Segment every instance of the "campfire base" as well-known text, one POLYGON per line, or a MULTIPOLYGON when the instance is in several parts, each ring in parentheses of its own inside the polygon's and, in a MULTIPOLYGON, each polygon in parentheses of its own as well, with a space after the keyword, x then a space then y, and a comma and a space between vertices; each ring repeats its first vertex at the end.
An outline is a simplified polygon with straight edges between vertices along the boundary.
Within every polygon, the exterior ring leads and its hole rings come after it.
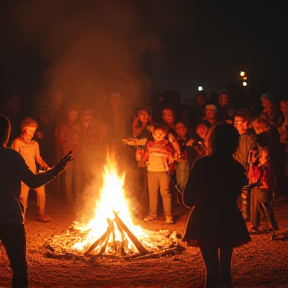
POLYGON ((123 243, 116 241, 113 243, 108 243, 107 239, 107 234, 110 233, 108 228, 106 232, 90 246, 88 250, 84 251, 79 251, 73 248, 74 244, 80 242, 87 235, 89 231, 82 231, 76 228, 78 223, 73 223, 65 232, 60 235, 54 235, 51 239, 47 239, 44 244, 44 253, 46 257, 69 260, 93 261, 97 259, 114 259, 123 260, 142 259, 155 258, 182 253, 185 249, 180 243, 182 244, 181 235, 176 232, 171 232, 167 230, 153 231, 144 230, 148 236, 148 240, 145 240, 143 244, 137 242, 135 243, 142 245, 137 247, 138 251, 139 252, 127 251, 123 248, 123 243), (102 241, 104 241, 99 251, 93 249, 102 241), (149 241, 149 245, 145 245, 145 241, 149 241), (107 254, 107 250, 112 252, 107 254), (114 247, 110 249, 109 245, 114 247))

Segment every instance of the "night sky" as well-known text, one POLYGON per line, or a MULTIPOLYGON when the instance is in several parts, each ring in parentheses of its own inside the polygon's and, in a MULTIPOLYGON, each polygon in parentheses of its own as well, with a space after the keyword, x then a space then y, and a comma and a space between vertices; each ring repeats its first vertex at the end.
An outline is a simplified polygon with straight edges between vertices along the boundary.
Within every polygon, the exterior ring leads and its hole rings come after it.
POLYGON ((170 90, 178 90, 182 98, 192 97, 196 93, 198 85, 202 85, 207 92, 217 92, 229 82, 237 82, 240 70, 247 70, 249 85, 260 97, 263 92, 270 91, 280 98, 288 97, 288 1, 284 0, 217 1, 171 0, 109 0, 105 1, 89 0, 41 0, 11 1, 1 0, 0 51, 0 92, 2 97, 15 92, 23 99, 29 97, 33 99, 55 89, 61 89, 73 99, 83 98, 92 99, 100 99, 117 90, 130 97, 139 97, 157 89, 161 91, 170 90))

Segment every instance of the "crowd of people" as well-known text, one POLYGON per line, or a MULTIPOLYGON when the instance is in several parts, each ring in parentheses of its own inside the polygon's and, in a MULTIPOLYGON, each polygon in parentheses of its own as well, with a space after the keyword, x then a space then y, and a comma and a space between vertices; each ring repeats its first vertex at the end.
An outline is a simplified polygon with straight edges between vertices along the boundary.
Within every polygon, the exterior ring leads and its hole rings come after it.
MULTIPOLYGON (((243 223, 235 209, 236 202, 242 213, 251 234, 260 230, 260 213, 266 215, 268 228, 274 231, 279 229, 271 203, 276 204, 287 198, 288 169, 288 101, 283 98, 277 100, 269 91, 259 97, 260 110, 249 104, 241 105, 233 103, 228 92, 223 90, 216 95, 210 96, 203 92, 196 94, 192 105, 182 105, 178 97, 166 99, 158 96, 157 101, 133 108, 119 92, 110 94, 108 110, 97 106, 96 100, 93 105, 83 105, 74 101, 69 101, 57 90, 46 103, 27 115, 21 115, 20 97, 11 94, 0 111, 11 121, 11 134, 9 140, 2 136, 6 146, 16 150, 24 159, 32 174, 45 174, 51 170, 52 164, 64 157, 71 150, 76 161, 70 164, 54 186, 48 188, 63 196, 70 208, 77 209, 91 200, 91 196, 86 193, 91 184, 102 185, 102 173, 107 153, 114 153, 120 172, 126 172, 125 190, 132 203, 131 207, 136 217, 147 222, 156 220, 160 212, 162 201, 166 224, 173 224, 175 220, 173 214, 175 207, 182 204, 192 209, 184 239, 190 244, 200 247, 207 270, 207 282, 220 278, 218 268, 210 264, 211 255, 216 255, 215 249, 222 249, 223 257, 227 262, 219 264, 225 273, 223 282, 228 283, 231 279, 229 272, 232 252, 234 247, 249 242, 250 238, 243 227, 243 223), (216 229, 223 229, 223 236, 216 238, 217 231, 206 221, 207 211, 211 214, 210 220, 218 213, 216 229), (229 236, 225 231, 231 230, 235 219, 236 224, 232 242, 228 246, 224 243, 229 236), (219 206, 231 213, 231 223, 226 221, 219 211, 219 206), (206 239, 215 239, 213 248, 207 244, 206 239), (210 207, 205 212, 205 217, 200 216, 206 204, 210 207), (212 196, 214 189, 219 192, 212 196), (224 222, 218 227, 219 221, 224 222)), ((45 211, 45 186, 37 185, 36 191, 39 210, 39 220, 45 222, 53 220, 45 211)), ((31 187, 23 180, 18 200, 23 206, 23 218, 28 205, 28 193, 31 187)), ((97 191, 93 191, 93 197, 97 197, 97 191)))
MULTIPOLYGON (((227 90, 221 90, 217 95, 200 92, 195 95, 193 103, 184 105, 177 96, 164 98, 160 96, 147 104, 136 107, 128 105, 126 97, 117 92, 111 93, 108 108, 103 112, 101 107, 97 107, 97 100, 94 105, 82 105, 75 101, 67 101, 64 94, 58 91, 53 92, 47 100, 39 105, 27 115, 21 114, 20 98, 16 95, 10 95, 0 112, 11 119, 12 127, 11 136, 7 146, 13 148, 23 156, 33 173, 45 170, 71 150, 78 163, 71 163, 61 178, 51 187, 47 186, 47 191, 52 190, 64 197, 68 205, 79 208, 81 202, 85 203, 90 196, 84 192, 94 181, 101 187, 102 171, 108 150, 114 152, 120 168, 126 175, 126 190, 133 203, 135 215, 145 221, 157 220, 158 192, 160 191, 167 223, 173 223, 173 210, 175 206, 182 203, 182 196, 189 171, 196 159, 207 154, 205 140, 209 130, 218 123, 224 122, 235 126, 239 133, 239 146, 234 156, 243 166, 248 176, 251 165, 258 165, 261 148, 268 148, 269 158, 275 174, 277 184, 272 190, 273 203, 277 203, 287 197, 288 173, 287 169, 288 137, 288 101, 275 98, 270 91, 259 97, 259 107, 245 102, 237 105, 227 90), (253 153, 257 155, 256 163, 251 161, 253 153), (35 160, 33 166, 27 156, 35 160), (156 179, 160 173, 162 178, 156 179), (155 179, 151 174, 158 175, 155 179)), ((246 201, 238 200, 246 219, 251 221, 251 212, 253 194, 251 189, 243 188, 243 197, 246 201)), ((45 211, 45 189, 41 186, 37 191, 40 217, 43 221, 53 220, 45 211)), ((23 203, 26 211, 28 188, 23 187, 23 203)))

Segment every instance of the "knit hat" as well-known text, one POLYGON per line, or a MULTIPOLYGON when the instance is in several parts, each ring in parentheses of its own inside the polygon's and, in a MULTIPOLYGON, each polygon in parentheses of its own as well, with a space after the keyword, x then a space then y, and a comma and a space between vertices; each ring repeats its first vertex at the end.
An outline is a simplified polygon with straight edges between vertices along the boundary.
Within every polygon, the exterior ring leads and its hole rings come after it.
POLYGON ((276 102, 275 101, 275 99, 272 93, 270 92, 265 92, 261 97, 261 99, 267 99, 272 103, 276 102))

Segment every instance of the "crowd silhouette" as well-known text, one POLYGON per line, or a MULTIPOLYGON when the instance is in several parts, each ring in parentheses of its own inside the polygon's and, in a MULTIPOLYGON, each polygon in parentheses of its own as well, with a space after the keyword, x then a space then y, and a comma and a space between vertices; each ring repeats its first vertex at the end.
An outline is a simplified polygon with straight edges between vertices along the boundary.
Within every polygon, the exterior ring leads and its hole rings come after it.
MULTIPOLYGON (((59 179, 47 185, 45 192, 62 196, 73 209, 77 209, 90 198, 85 191, 94 182, 101 186, 103 168, 107 151, 113 151, 120 171, 126 174, 126 189, 128 197, 132 199, 132 208, 137 218, 144 219, 150 213, 149 198, 149 189, 147 179, 147 166, 149 159, 137 159, 136 154, 140 151, 146 151, 148 142, 153 140, 153 126, 163 124, 167 130, 165 138, 171 147, 173 159, 165 168, 171 191, 172 213, 175 205, 182 204, 181 193, 184 189, 189 171, 196 159, 207 154, 205 146, 205 139, 208 131, 218 123, 224 122, 235 126, 239 133, 239 146, 235 156, 248 173, 250 163, 251 151, 256 147, 268 147, 275 172, 278 186, 273 191, 273 203, 276 204, 287 198, 288 168, 287 160, 288 146, 288 101, 283 97, 276 98, 270 91, 256 97, 252 97, 245 93, 240 96, 235 91, 231 93, 227 90, 222 90, 217 93, 207 93, 202 91, 192 96, 190 101, 183 101, 176 91, 156 92, 145 99, 138 100, 132 105, 130 100, 119 92, 112 92, 107 99, 105 108, 97 99, 73 101, 62 91, 54 91, 44 100, 38 101, 28 110, 23 110, 21 106, 21 97, 14 94, 7 97, 1 108, 0 113, 7 116, 11 120, 12 129, 10 138, 7 146, 11 147, 12 141, 21 135, 21 123, 27 117, 34 119, 37 126, 34 137, 39 144, 41 155, 49 167, 72 149, 76 162, 71 164, 59 179), (145 145, 139 145, 130 139, 146 139, 145 145)), ((246 220, 250 219, 250 211, 246 211, 246 220)), ((243 204, 243 214, 248 208, 243 204)), ((243 193, 248 192, 243 187, 243 193)), ((38 163, 38 170, 42 168, 38 163)), ((242 204, 241 198, 238 205, 242 204)))

